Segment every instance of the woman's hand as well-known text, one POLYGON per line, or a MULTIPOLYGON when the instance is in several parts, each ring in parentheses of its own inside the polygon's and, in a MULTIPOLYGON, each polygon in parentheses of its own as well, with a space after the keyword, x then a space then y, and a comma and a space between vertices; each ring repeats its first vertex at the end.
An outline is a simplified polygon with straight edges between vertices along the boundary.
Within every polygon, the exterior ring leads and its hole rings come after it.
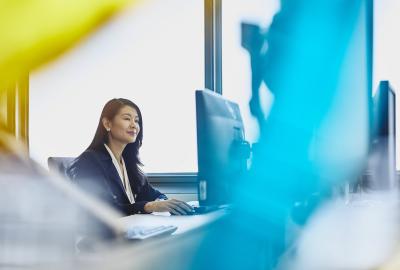
POLYGON ((168 199, 170 200, 158 201, 152 201, 145 204, 144 209, 147 213, 156 212, 169 212, 174 215, 185 215, 189 214, 193 212, 193 208, 185 202, 179 200, 173 199, 168 199))

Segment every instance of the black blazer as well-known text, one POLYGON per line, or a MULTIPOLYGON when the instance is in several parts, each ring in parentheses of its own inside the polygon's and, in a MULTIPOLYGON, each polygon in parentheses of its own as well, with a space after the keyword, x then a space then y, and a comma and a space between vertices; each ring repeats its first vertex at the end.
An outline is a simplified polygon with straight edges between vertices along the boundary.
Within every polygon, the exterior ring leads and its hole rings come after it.
POLYGON ((144 206, 147 202, 159 199, 167 199, 167 197, 151 186, 144 175, 142 179, 135 179, 133 169, 126 167, 133 194, 135 199, 135 203, 131 204, 126 194, 118 173, 106 148, 103 145, 100 150, 87 150, 72 162, 67 170, 67 174, 69 178, 84 190, 90 193, 109 204, 116 209, 126 215, 138 213, 145 213, 144 206))

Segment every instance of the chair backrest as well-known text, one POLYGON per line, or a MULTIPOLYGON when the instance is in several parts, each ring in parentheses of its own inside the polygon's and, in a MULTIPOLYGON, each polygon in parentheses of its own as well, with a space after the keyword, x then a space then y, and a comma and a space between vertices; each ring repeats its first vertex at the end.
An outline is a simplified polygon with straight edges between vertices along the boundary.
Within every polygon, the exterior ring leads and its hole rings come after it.
POLYGON ((73 157, 49 157, 48 160, 48 165, 50 172, 58 173, 65 177, 67 177, 66 172, 67 169, 71 163, 75 158, 73 157))

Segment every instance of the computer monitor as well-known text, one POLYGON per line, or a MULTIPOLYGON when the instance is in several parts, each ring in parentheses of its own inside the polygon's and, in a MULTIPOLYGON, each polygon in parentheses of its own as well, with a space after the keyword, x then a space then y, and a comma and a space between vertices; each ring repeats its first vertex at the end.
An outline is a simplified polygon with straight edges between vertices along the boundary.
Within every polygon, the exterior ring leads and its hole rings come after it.
POLYGON ((396 109, 395 94, 388 81, 381 81, 377 90, 374 96, 373 104, 373 130, 371 146, 371 151, 369 159, 367 175, 368 179, 365 187, 373 190, 393 190, 397 188, 396 173, 396 115, 395 117, 396 109))
POLYGON ((220 95, 209 90, 197 90, 195 95, 196 100, 197 140, 198 172, 198 197, 200 205, 216 205, 229 203, 235 182, 246 169, 249 150, 246 146, 244 128, 238 104, 230 101, 224 98, 220 95))

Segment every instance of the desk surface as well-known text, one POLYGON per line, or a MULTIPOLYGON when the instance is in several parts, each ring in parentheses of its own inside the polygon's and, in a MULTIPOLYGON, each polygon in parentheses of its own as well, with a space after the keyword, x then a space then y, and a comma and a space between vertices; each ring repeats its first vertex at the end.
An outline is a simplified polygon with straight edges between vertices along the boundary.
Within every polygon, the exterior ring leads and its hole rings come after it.
POLYGON ((86 258, 82 258, 82 262, 74 265, 74 269, 90 269, 103 270, 113 269, 124 270, 128 269, 167 270, 186 270, 192 268, 194 259, 197 255, 201 244, 207 234, 225 217, 229 215, 230 209, 221 209, 206 214, 187 216, 171 216, 163 214, 137 214, 119 219, 122 226, 143 226, 174 225, 178 227, 173 235, 167 236, 150 238, 143 241, 126 241, 109 246, 90 257, 86 258))
POLYGON ((224 209, 220 210, 215 211, 205 214, 198 215, 180 216, 172 216, 167 213, 143 214, 137 214, 121 218, 120 221, 124 227, 133 226, 146 226, 169 225, 173 225, 179 228, 172 234, 181 234, 207 225, 216 221, 227 213, 230 210, 224 209))

